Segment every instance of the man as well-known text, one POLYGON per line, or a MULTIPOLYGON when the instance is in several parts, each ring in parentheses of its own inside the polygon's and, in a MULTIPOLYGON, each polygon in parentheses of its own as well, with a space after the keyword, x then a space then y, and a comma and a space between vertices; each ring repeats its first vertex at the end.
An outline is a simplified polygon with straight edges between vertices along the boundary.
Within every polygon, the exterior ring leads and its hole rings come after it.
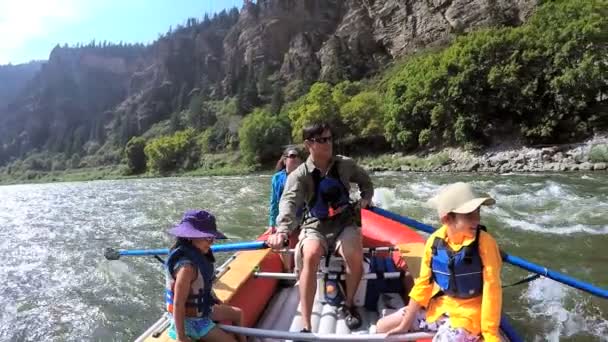
POLYGON ((346 323, 351 330, 357 329, 361 324, 361 318, 353 306, 353 299, 362 275, 362 240, 360 228, 355 225, 355 211, 349 199, 350 182, 357 183, 361 195, 360 208, 367 208, 373 195, 373 185, 368 174, 351 159, 333 155, 332 130, 327 123, 317 123, 303 129, 303 137, 304 143, 310 154, 309 158, 288 176, 284 191, 280 201, 276 233, 270 236, 267 242, 271 248, 280 248, 290 232, 299 224, 296 218, 297 208, 306 208, 295 256, 296 271, 299 275, 299 286, 301 310, 304 326, 303 332, 311 332, 311 313, 315 295, 318 268, 321 257, 336 250, 344 259, 347 266, 345 304, 343 308, 346 323))

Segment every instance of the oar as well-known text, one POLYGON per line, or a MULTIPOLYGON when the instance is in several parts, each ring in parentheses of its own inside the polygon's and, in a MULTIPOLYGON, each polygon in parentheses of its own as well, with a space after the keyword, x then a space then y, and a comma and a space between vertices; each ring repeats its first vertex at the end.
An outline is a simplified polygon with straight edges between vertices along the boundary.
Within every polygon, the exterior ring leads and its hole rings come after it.
MULTIPOLYGON (((597 287, 589 283, 582 281, 533 263, 519 257, 510 255, 503 251, 501 251, 503 261, 519 267, 528 271, 536 273, 564 284, 592 294, 603 298, 608 299, 608 290, 597 287)), ((377 207, 373 207, 371 211, 385 217, 401 223, 413 228, 426 232, 430 234, 434 232, 435 228, 417 221, 377 207)))
MULTIPOLYGON (((117 260, 122 256, 151 256, 166 255, 169 253, 169 249, 153 249, 131 250, 118 250, 111 248, 106 248, 104 255, 107 260, 117 260)), ((250 242, 242 242, 225 244, 213 245, 211 247, 212 252, 224 252, 239 251, 263 249, 268 247, 265 241, 254 241, 250 242)))

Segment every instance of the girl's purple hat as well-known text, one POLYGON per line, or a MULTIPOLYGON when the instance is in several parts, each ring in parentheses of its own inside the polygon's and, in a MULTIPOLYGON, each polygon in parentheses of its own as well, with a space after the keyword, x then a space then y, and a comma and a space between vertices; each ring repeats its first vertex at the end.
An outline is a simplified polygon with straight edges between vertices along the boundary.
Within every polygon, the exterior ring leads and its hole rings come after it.
POLYGON ((169 230, 169 234, 178 237, 193 239, 207 238, 226 239, 227 237, 217 230, 215 216, 204 210, 187 210, 185 213, 180 223, 176 226, 169 230))

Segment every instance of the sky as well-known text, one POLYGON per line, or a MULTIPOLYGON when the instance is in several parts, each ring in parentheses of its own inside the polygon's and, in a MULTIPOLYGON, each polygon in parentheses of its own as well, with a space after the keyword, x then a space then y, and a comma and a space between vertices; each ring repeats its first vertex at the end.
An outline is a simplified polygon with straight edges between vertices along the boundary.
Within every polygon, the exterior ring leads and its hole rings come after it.
POLYGON ((174 28, 179 24, 184 24, 187 18, 192 17, 202 19, 205 13, 213 14, 226 8, 241 7, 244 0, 0 0, 0 65, 25 63, 32 60, 46 60, 56 44, 73 46, 77 43, 88 43, 94 40, 98 42, 150 43, 157 39, 159 34, 167 32, 170 26, 174 28))

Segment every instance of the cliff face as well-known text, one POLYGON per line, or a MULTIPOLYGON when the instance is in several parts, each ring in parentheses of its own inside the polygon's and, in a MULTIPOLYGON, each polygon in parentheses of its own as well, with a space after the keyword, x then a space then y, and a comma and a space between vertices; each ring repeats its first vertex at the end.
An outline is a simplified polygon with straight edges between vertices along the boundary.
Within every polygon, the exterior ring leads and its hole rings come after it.
POLYGON ((494 25, 518 25, 524 21, 536 4, 536 0, 351 0, 344 1, 313 0, 297 1, 275 0, 261 0, 256 4, 250 4, 244 7, 238 22, 231 31, 224 43, 227 73, 225 81, 229 84, 233 83, 249 70, 270 70, 278 79, 289 81, 296 79, 335 81, 347 78, 358 79, 371 73, 387 61, 432 45, 444 43, 455 34, 465 32, 478 27, 494 25))
POLYGON ((0 130, 5 151, 10 155, 20 155, 34 148, 44 148, 54 151, 79 152, 83 144, 90 140, 103 140, 103 124, 115 106, 125 99, 130 78, 133 73, 144 61, 139 57, 145 52, 143 48, 130 51, 115 51, 110 55, 91 48, 56 48, 51 52, 49 60, 14 100, 9 105, 0 118, 0 130))
POLYGON ((32 62, 16 65, 0 65, 0 111, 13 101, 17 95, 21 92, 26 85, 39 71, 43 63, 40 61, 32 61, 32 62))
POLYGON ((72 153, 87 153, 81 149, 87 141, 104 142, 112 132, 121 131, 123 138, 143 133, 153 124, 186 107, 193 92, 212 99, 252 93, 261 102, 269 101, 273 84, 285 84, 299 79, 308 84, 318 80, 334 82, 345 79, 359 79, 373 73, 390 60, 416 51, 424 47, 445 43, 456 34, 489 25, 518 25, 524 21, 536 5, 536 0, 259 0, 255 3, 246 2, 240 12, 235 9, 201 21, 189 20, 188 25, 166 34, 150 46, 57 48, 52 51, 48 62, 0 115, 0 157, 19 156, 35 148, 72 153))

